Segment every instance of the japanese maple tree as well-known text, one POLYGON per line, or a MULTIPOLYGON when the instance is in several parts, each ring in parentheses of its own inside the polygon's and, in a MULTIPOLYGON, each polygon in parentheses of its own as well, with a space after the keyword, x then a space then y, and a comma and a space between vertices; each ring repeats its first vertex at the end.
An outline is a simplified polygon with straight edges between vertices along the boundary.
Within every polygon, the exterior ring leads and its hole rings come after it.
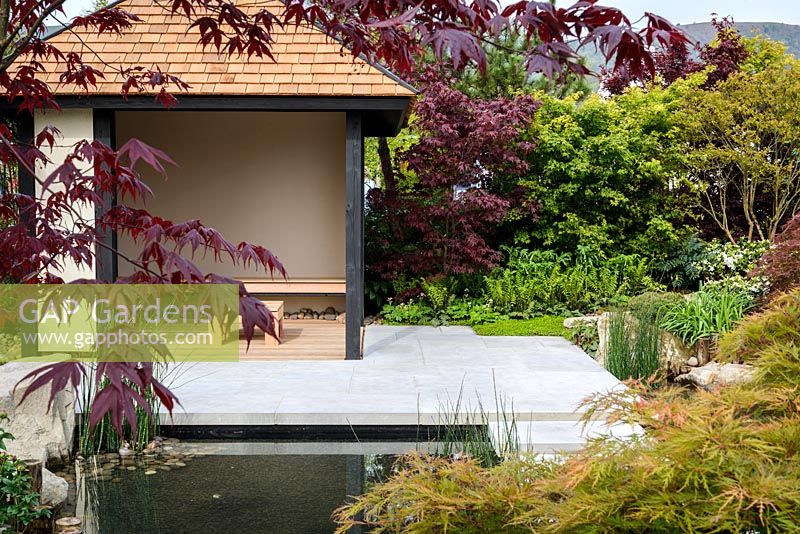
MULTIPOLYGON (((402 274, 417 276, 468 274, 484 272, 495 265, 501 255, 486 241, 491 232, 524 198, 498 194, 491 184, 499 176, 518 175, 528 169, 524 156, 533 145, 520 139, 520 132, 530 121, 539 103, 529 95, 489 100, 473 99, 429 72, 421 81, 422 96, 414 106, 415 129, 424 133, 410 148, 397 154, 398 165, 382 188, 371 189, 369 196, 370 211, 383 220, 378 235, 369 236, 371 253, 370 268, 383 278, 392 279, 402 274), (392 185, 398 181, 411 185, 406 188, 392 185)), ((531 216, 536 210, 527 204, 531 216)))
MULTIPOLYGON (((401 74, 413 71, 416 57, 425 49, 457 68, 471 62, 482 68, 485 62, 482 42, 511 27, 531 40, 524 59, 527 70, 552 76, 586 72, 571 44, 577 40, 580 47, 595 44, 611 63, 634 76, 651 75, 655 67, 649 48, 687 41, 678 29, 662 18, 648 12, 637 29, 620 10, 599 5, 596 0, 583 0, 561 8, 547 2, 519 1, 502 8, 494 0, 288 0, 284 2, 257 0, 242 6, 231 0, 174 0, 160 4, 166 13, 179 14, 205 47, 223 53, 272 58, 273 31, 280 27, 312 24, 341 42, 344 51, 389 64, 401 74)), ((95 205, 111 193, 133 201, 151 193, 136 171, 139 165, 149 165, 163 174, 170 157, 154 148, 133 139, 116 151, 98 141, 81 141, 47 178, 37 178, 39 193, 8 191, 0 198, 0 215, 6 223, 0 233, 0 277, 11 283, 61 283, 57 272, 69 262, 90 268, 99 249, 109 249, 135 271, 116 283, 214 283, 234 281, 200 270, 192 260, 194 253, 204 252, 269 272, 285 272, 279 261, 263 247, 246 243, 235 244, 199 221, 168 221, 144 210, 121 206, 106 211, 99 220, 88 219, 76 208, 82 204, 95 205), (132 237, 141 246, 137 257, 123 256, 102 238, 109 230, 132 237)), ((89 64, 94 60, 75 52, 63 52, 45 39, 45 21, 62 11, 64 0, 0 0, 0 86, 14 111, 0 127, 0 160, 5 168, 34 173, 35 167, 47 161, 43 148, 54 143, 57 133, 49 128, 37 134, 32 143, 20 138, 13 125, 14 117, 37 110, 60 108, 51 87, 42 81, 44 58, 55 59, 61 64, 60 83, 90 90, 97 80, 114 73, 121 77, 120 94, 147 93, 166 106, 176 105, 176 94, 190 87, 160 66, 89 64)), ((126 421, 135 431, 135 407, 148 408, 143 397, 152 391, 171 412, 176 397, 154 379, 151 364, 106 363, 99 366, 96 380, 110 382, 89 409, 93 425, 108 413, 118 431, 126 421)), ((122 35, 140 20, 122 2, 73 20, 70 27, 122 35)), ((27 393, 50 384, 52 395, 69 384, 76 385, 84 378, 83 366, 75 361, 48 365, 35 371, 27 393)), ((271 314, 240 285, 240 309, 245 335, 251 339, 256 325, 269 332, 273 329, 271 314)), ((438 149, 440 158, 460 140, 450 137, 451 147, 433 147, 410 159, 420 165, 438 149)), ((470 202, 484 205, 497 202, 477 193, 470 202)))

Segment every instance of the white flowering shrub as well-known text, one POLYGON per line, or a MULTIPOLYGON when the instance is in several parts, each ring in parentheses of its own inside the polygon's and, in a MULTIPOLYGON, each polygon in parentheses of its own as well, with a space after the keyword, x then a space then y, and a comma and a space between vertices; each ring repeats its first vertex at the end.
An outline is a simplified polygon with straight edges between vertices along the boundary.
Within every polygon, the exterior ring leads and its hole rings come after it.
POLYGON ((705 252, 702 258, 694 262, 694 266, 706 287, 722 287, 739 290, 748 293, 754 298, 762 296, 769 290, 769 280, 764 276, 748 276, 749 272, 755 268, 760 258, 770 247, 770 241, 760 241, 754 242, 742 240, 737 243, 714 241, 708 244, 705 252))

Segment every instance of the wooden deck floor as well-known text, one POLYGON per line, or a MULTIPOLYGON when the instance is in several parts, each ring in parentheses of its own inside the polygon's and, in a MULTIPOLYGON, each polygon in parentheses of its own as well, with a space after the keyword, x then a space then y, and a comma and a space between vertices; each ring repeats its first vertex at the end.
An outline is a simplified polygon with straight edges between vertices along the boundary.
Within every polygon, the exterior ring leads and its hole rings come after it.
POLYGON ((318 320, 293 320, 285 319, 284 324, 284 331, 283 342, 277 346, 266 346, 263 335, 258 333, 253 340, 248 351, 243 338, 240 342, 240 359, 261 361, 274 360, 339 360, 345 358, 345 325, 336 321, 318 320))

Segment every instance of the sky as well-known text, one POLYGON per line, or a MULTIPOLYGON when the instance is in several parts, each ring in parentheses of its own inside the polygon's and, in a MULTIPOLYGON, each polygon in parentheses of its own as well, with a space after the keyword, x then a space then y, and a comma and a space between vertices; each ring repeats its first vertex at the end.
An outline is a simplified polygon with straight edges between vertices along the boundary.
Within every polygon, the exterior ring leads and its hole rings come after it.
MULTIPOLYGON (((716 13, 721 16, 732 16, 735 21, 758 22, 777 22, 800 25, 800 0, 601 0, 601 3, 619 8, 632 20, 637 19, 646 11, 658 14, 677 24, 684 24, 710 21, 710 13, 716 13)), ((570 1, 558 0, 559 4, 568 5, 570 1)))
MULTIPOLYGON (((646 10, 665 17, 673 23, 685 24, 695 22, 704 22, 710 20, 710 14, 715 12, 722 16, 732 15, 735 21, 762 22, 780 22, 800 25, 800 0, 600 0, 604 4, 620 8, 632 20, 638 19, 646 10)), ((69 18, 90 9, 94 4, 94 0, 65 0, 65 10, 69 18)), ((561 4, 571 4, 575 0, 556 0, 561 4)), ((512 0, 500 0, 506 5, 512 0)))

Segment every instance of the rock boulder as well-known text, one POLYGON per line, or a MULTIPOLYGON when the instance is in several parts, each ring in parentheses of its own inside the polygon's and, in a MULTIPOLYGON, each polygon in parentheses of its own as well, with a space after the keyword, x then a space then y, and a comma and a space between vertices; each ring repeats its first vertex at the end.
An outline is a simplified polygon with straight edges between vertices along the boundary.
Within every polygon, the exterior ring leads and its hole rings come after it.
POLYGON ((41 503, 49 506, 56 507, 61 504, 67 499, 69 486, 67 481, 51 472, 45 468, 42 472, 42 488, 40 497, 41 503))
POLYGON ((23 403, 19 404, 25 391, 26 383, 14 388, 23 377, 36 368, 38 364, 11 362, 0 366, 0 411, 7 414, 8 420, 3 423, 4 429, 14 435, 15 439, 7 441, 7 445, 10 452, 23 459, 41 460, 44 464, 49 460, 67 460, 71 454, 75 422, 74 397, 71 391, 62 391, 57 394, 48 412, 49 386, 31 394, 23 403))
POLYGON ((692 368, 689 372, 676 377, 676 382, 685 385, 692 385, 707 390, 712 390, 717 388, 746 382, 751 380, 754 374, 754 368, 750 365, 711 362, 700 367, 692 368))

